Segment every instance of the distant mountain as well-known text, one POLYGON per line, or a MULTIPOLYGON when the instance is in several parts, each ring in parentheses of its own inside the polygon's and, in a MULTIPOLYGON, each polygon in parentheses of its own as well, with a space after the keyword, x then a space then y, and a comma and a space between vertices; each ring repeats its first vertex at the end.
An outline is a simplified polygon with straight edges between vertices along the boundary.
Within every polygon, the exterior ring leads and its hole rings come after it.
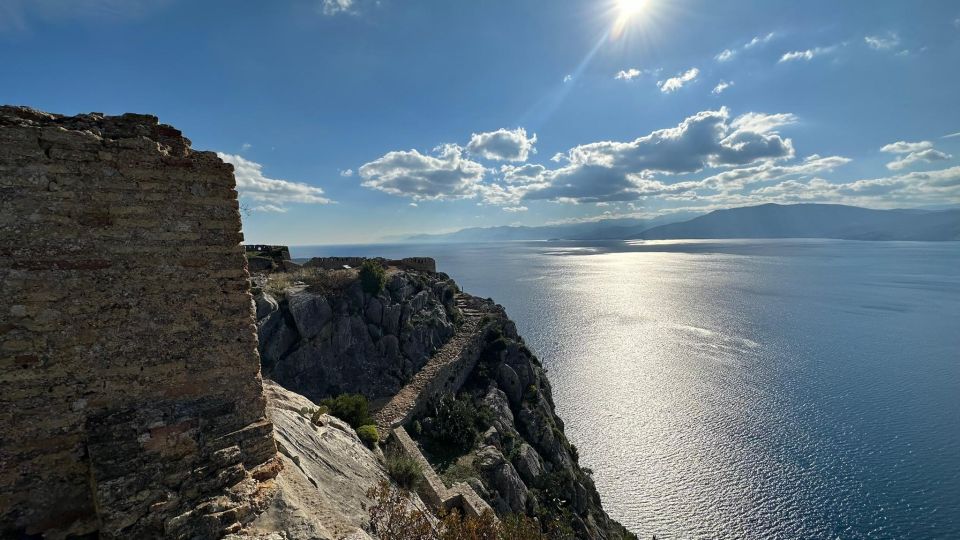
POLYGON ((714 239, 745 238, 823 238, 861 240, 920 240, 931 241, 960 240, 960 209, 935 211, 929 210, 876 210, 850 206, 826 204, 798 204, 792 205, 764 204, 757 206, 719 210, 686 221, 657 226, 630 237, 640 239, 714 239))
POLYGON ((418 242, 474 242, 559 239, 568 240, 598 240, 621 239, 635 236, 652 227, 687 219, 700 214, 692 212, 679 212, 650 219, 623 218, 542 226, 509 226, 465 228, 451 233, 439 234, 424 234, 392 239, 401 241, 418 242))

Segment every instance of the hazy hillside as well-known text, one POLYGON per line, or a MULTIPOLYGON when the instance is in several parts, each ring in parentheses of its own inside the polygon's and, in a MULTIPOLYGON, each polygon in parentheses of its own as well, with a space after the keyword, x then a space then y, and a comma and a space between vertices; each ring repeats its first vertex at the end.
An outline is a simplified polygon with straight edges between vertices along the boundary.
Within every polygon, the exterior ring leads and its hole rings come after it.
POLYGON ((541 226, 509 226, 465 228, 451 233, 437 234, 422 234, 396 239, 400 241, 421 242, 470 242, 561 239, 570 240, 595 240, 620 239, 634 237, 653 227, 688 219, 699 214, 692 212, 679 212, 649 219, 624 218, 541 226))
POLYGON ((720 238, 823 238, 869 240, 926 240, 931 241, 960 240, 960 210, 927 211, 923 210, 877 210, 841 205, 819 204, 803 204, 789 205, 766 204, 757 206, 718 210, 687 221, 656 226, 631 237, 643 239, 720 238))

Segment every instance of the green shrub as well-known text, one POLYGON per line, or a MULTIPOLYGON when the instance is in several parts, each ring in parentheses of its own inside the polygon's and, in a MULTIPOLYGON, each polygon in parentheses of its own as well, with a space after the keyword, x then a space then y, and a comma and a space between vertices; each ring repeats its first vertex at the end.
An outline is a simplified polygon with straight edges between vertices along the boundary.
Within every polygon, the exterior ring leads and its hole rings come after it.
POLYGON ((374 423, 369 413, 369 405, 367 400, 363 395, 357 394, 342 394, 334 398, 328 398, 321 401, 321 406, 328 408, 330 414, 345 421, 352 427, 356 429, 362 426, 369 425, 374 423))
POLYGON ((397 485, 409 491, 415 491, 424 477, 421 465, 418 461, 396 450, 392 450, 386 454, 386 464, 389 475, 397 485))
POLYGON ((386 273, 382 265, 378 262, 371 259, 367 259, 362 263, 359 273, 363 290, 368 294, 373 295, 378 295, 384 288, 386 284, 386 273))
POLYGON ((371 448, 376 446, 380 439, 378 430, 375 425, 364 425, 356 428, 356 432, 361 441, 367 446, 371 448))
POLYGON ((451 396, 444 396, 439 402, 429 430, 428 436, 440 443, 463 452, 469 451, 474 445, 479 436, 478 423, 478 416, 476 410, 468 400, 455 399, 451 396))

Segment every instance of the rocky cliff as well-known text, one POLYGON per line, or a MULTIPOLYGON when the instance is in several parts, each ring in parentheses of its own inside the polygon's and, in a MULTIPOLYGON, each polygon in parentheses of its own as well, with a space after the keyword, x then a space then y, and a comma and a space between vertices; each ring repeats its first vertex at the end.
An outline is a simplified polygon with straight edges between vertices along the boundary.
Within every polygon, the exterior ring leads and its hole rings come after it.
POLYGON ((563 422, 555 413, 550 384, 538 359, 531 353, 502 308, 495 303, 459 293, 456 284, 443 273, 390 270, 385 288, 375 295, 364 291, 358 280, 346 273, 335 279, 323 274, 298 275, 279 288, 264 279, 256 299, 260 343, 265 372, 278 382, 314 399, 342 392, 361 392, 392 413, 375 415, 382 426, 404 426, 450 488, 457 482, 467 482, 501 517, 518 513, 538 518, 553 538, 630 538, 634 537, 604 512, 589 471, 580 466, 577 451, 565 437, 563 422), (450 444, 451 429, 458 444, 450 444))

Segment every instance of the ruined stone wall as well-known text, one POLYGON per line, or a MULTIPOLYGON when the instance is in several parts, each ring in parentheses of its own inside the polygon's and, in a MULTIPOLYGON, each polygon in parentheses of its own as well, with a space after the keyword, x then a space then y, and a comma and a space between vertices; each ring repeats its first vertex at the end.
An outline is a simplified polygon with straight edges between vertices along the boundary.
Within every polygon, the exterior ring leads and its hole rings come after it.
POLYGON ((232 167, 211 152, 194 152, 180 132, 146 115, 64 117, 21 108, 0 107, 0 283, 4 296, 0 326, 0 537, 43 533, 50 539, 98 532, 103 538, 213 538, 251 518, 263 480, 277 473, 272 428, 266 419, 232 167))
MULTIPOLYGON (((304 267, 311 267, 325 269, 340 269, 345 266, 354 267, 359 267, 368 257, 315 257, 304 263, 304 267)), ((436 272, 436 263, 434 259, 429 257, 410 257, 397 260, 389 260, 381 258, 374 258, 389 266, 406 269, 432 272, 436 272)))

